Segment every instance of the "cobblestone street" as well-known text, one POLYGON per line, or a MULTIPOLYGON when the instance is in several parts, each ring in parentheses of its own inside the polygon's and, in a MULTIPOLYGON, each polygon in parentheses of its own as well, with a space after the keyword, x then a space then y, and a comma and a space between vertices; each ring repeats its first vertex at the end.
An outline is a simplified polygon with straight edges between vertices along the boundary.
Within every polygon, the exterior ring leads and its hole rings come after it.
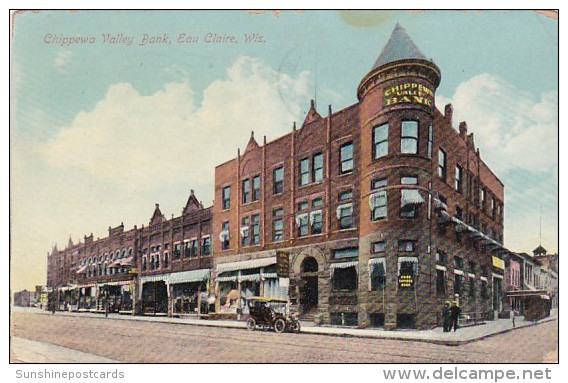
MULTIPOLYGON (((475 342, 455 347, 420 342, 342 337, 310 334, 281 334, 259 331, 251 332, 240 329, 210 327, 165 323, 146 322, 100 318, 41 315, 25 312, 12 312, 11 335, 20 338, 53 344, 126 363, 138 362, 145 363, 234 363, 243 362, 266 363, 349 363, 362 362, 385 363, 451 363, 456 362, 479 363, 530 363, 553 362, 558 360, 558 321, 553 321, 499 335, 475 342)), ((23 360, 11 350, 11 361, 23 360)))

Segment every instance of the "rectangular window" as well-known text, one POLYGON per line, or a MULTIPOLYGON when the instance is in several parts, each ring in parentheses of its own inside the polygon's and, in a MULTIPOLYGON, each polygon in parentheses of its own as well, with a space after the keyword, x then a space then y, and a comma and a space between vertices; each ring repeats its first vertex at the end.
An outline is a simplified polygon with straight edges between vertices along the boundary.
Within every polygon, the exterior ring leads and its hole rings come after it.
POLYGON ((222 189, 222 206, 223 210, 226 210, 230 208, 230 200, 231 190, 230 186, 227 186, 222 189))
POLYGON ((481 283, 481 290, 480 295, 482 299, 487 299, 488 297, 488 282, 484 280, 482 280, 481 283))
POLYGON ((190 241, 190 257, 197 257, 198 253, 198 243, 197 239, 194 239, 190 241))
POLYGON ((373 130, 373 144, 374 142, 373 150, 374 158, 377 159, 387 155, 388 153, 388 134, 389 128, 388 124, 384 124, 376 127, 373 130))
POLYGON ((309 202, 305 201, 298 203, 298 211, 303 211, 308 209, 309 207, 309 202))
POLYGON ((313 182, 320 182, 323 180, 324 176, 324 167, 323 154, 319 153, 315 155, 314 154, 312 161, 312 169, 313 175, 312 173, 313 182))
POLYGON ((275 194, 279 194, 283 193, 284 167, 280 167, 273 170, 273 193, 275 194))
MULTIPOLYGON (((416 218, 418 214, 418 207, 420 203, 420 199, 421 197, 417 189, 401 189, 401 218, 416 218)), ((417 176, 407 176, 401 178, 400 185, 417 185, 418 181, 417 176)))
POLYGON ((339 201, 347 201, 352 199, 353 197, 353 193, 350 189, 349 191, 346 191, 339 194, 339 201))
POLYGON ((258 201, 261 197, 261 180, 260 176, 256 176, 254 177, 253 178, 253 189, 252 200, 254 201, 258 201))
POLYGON ((437 269, 436 272, 436 291, 438 296, 445 296, 446 294, 446 274, 444 270, 437 269))
POLYGON ((230 223, 229 221, 225 221, 222 225, 222 229, 221 233, 220 238, 222 242, 222 250, 226 250, 229 249, 230 245, 230 238, 229 234, 230 230, 230 223))
POLYGON ((468 278, 469 288, 469 296, 471 297, 475 297, 475 281, 474 277, 469 276, 468 278))
POLYGON ((341 229, 345 229, 352 228, 353 226, 353 208, 352 204, 344 204, 346 205, 342 205, 338 206, 337 210, 339 223, 339 228, 341 229))
MULTIPOLYGON (((382 190, 373 193, 370 197, 371 215, 371 220, 375 221, 387 218, 387 190, 382 190)), ((386 187, 388 183, 387 179, 375 179, 371 181, 371 189, 374 190, 386 187)))
POLYGON ((211 237, 207 236, 209 237, 202 238, 202 243, 201 252, 202 256, 209 256, 211 253, 211 237))
POLYGON ((371 245, 371 252, 375 254, 378 253, 382 253, 386 251, 386 242, 384 241, 381 241, 377 242, 373 242, 371 245))
POLYGON ((371 291, 375 291, 382 290, 385 286, 385 271, 384 262, 378 262, 370 264, 370 285, 371 291))
POLYGON ((351 266, 349 267, 341 268, 337 268, 333 269, 333 275, 332 282, 334 291, 345 290, 350 291, 357 290, 358 278, 357 271, 355 266, 351 266))
POLYGON ((273 241, 279 241, 283 240, 283 210, 284 209, 281 208, 273 210, 273 241))
POLYGON ((308 235, 308 227, 309 217, 308 213, 301 213, 303 214, 298 214, 296 217, 296 222, 298 229, 298 237, 300 237, 308 235))
POLYGON ((256 214, 252 216, 252 245, 256 245, 260 244, 260 214, 256 214))
POLYGON ((401 252, 413 252, 415 251, 415 247, 416 241, 410 240, 398 240, 398 251, 401 252))
POLYGON ((463 275, 459 274, 455 274, 454 277, 454 294, 459 294, 460 296, 463 290, 463 275))
POLYGON ((439 149, 438 154, 438 177, 444 181, 446 181, 447 177, 447 173, 446 154, 442 149, 439 149))
POLYGON ((318 208, 323 206, 323 198, 316 198, 312 200, 312 208, 318 208))
POLYGON ((485 211, 486 205, 486 190, 483 188, 481 188, 480 193, 480 208, 484 211, 485 211))
POLYGON ((418 154, 418 121, 403 121, 401 131, 401 153, 406 154, 418 154))
POLYGON ((250 221, 249 217, 243 217, 241 223, 241 230, 240 228, 241 234, 241 245, 244 246, 249 246, 250 244, 250 221))
POLYGON ((464 268, 464 262, 463 258, 459 257, 455 256, 457 257, 454 257, 454 267, 457 269, 463 270, 464 268))
POLYGON ((351 142, 341 146, 340 151, 340 173, 343 174, 352 172, 354 167, 354 158, 353 143, 351 142))
POLYGON ((456 218, 460 220, 463 220, 463 211, 460 206, 456 206, 456 218))
POLYGON ((300 186, 308 185, 311 181, 310 176, 311 178, 310 169, 310 158, 306 158, 301 160, 299 165, 300 167, 300 186))
POLYGON ((184 241, 184 257, 189 258, 187 257, 191 257, 191 241, 186 241, 188 240, 184 241))
POLYGON ((243 204, 245 204, 251 202, 250 184, 250 180, 249 179, 245 179, 242 183, 242 188, 243 204))
POLYGON ((341 259, 350 258, 355 259, 357 258, 359 254, 358 249, 359 251, 358 247, 349 247, 351 248, 346 248, 334 250, 333 253, 333 257, 336 259, 341 259))
POLYGON ((174 245, 173 256, 174 259, 179 259, 181 256, 181 243, 178 243, 174 245))
POLYGON ((428 136, 428 158, 432 158, 433 142, 433 125, 431 124, 429 125, 428 136))
POLYGON ((310 219, 311 233, 312 235, 317 234, 321 234, 323 230, 323 215, 322 210, 315 210, 310 212, 310 219))
POLYGON ((463 170, 461 166, 457 165, 456 164, 455 173, 455 190, 459 192, 460 193, 462 193, 463 189, 463 170))

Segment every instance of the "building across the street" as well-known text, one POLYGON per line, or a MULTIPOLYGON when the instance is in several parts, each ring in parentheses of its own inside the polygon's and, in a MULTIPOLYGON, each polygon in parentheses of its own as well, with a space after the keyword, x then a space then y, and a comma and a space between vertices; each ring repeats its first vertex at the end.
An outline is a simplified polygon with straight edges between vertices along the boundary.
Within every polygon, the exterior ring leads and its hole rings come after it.
POLYGON ((503 244, 504 204, 504 185, 483 160, 466 122, 453 122, 453 105, 445 105, 442 112, 435 106, 435 92, 441 80, 441 69, 417 47, 401 26, 396 25, 389 40, 357 88, 358 102, 336 112, 330 106, 322 115, 313 101, 304 121, 287 134, 272 141, 258 141, 252 133, 245 149, 234 158, 215 167, 215 204, 205 209, 192 192, 180 217, 165 219, 157 204, 148 225, 125 231, 123 225, 108 230, 108 237, 94 240, 92 234, 76 245, 70 240, 65 250, 54 248, 48 256, 48 284, 60 309, 164 315, 196 315, 242 319, 248 316, 247 300, 256 295, 289 299, 299 317, 321 324, 344 326, 427 329, 440 324, 440 309, 446 300, 457 301, 466 315, 491 320, 504 310, 506 263, 518 279, 522 261, 514 261, 503 244))
POLYGON ((17 292, 15 292, 13 298, 13 302, 14 306, 25 307, 30 307, 36 304, 36 296, 34 291, 29 291, 25 289, 24 290, 17 292))

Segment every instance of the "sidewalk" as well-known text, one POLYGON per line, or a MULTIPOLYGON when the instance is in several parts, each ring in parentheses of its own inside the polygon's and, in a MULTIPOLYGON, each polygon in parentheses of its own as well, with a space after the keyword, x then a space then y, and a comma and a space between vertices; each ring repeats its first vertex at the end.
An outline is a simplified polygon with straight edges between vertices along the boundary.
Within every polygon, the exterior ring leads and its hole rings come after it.
MULTIPOLYGON (((457 332, 444 333, 441 327, 429 330, 402 330, 388 331, 380 329, 364 329, 329 326, 316 326, 312 323, 301 322, 301 333, 335 336, 400 340, 424 342, 454 346, 468 343, 521 328, 558 320, 558 309, 553 309, 550 317, 535 322, 527 321, 522 317, 516 317, 516 325, 514 329, 511 319, 501 319, 489 321, 484 324, 460 328, 457 332)), ((246 329, 246 323, 229 320, 210 320, 183 318, 176 318, 145 316, 137 316, 114 314, 109 314, 107 319, 103 314, 88 313, 56 312, 57 316, 87 317, 111 320, 119 320, 142 321, 228 328, 246 329)), ((33 308, 25 308, 15 307, 11 310, 32 312, 42 315, 52 315, 52 313, 33 308)))
POLYGON ((33 341, 16 337, 11 337, 10 342, 10 362, 13 363, 119 363, 118 361, 87 353, 82 352, 68 348, 46 343, 33 341))

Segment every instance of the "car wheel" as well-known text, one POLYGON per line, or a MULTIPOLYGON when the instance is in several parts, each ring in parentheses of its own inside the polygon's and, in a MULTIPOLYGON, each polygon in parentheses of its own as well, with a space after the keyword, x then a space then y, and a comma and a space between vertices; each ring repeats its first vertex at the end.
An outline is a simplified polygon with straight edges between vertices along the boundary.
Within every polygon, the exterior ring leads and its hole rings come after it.
POLYGON ((253 331, 251 330, 255 330, 256 326, 256 322, 254 318, 249 318, 247 322, 247 329, 253 331))
POLYGON ((274 328, 275 332, 280 333, 284 332, 285 328, 286 328, 286 324, 284 320, 285 319, 279 318, 274 323, 274 328))

